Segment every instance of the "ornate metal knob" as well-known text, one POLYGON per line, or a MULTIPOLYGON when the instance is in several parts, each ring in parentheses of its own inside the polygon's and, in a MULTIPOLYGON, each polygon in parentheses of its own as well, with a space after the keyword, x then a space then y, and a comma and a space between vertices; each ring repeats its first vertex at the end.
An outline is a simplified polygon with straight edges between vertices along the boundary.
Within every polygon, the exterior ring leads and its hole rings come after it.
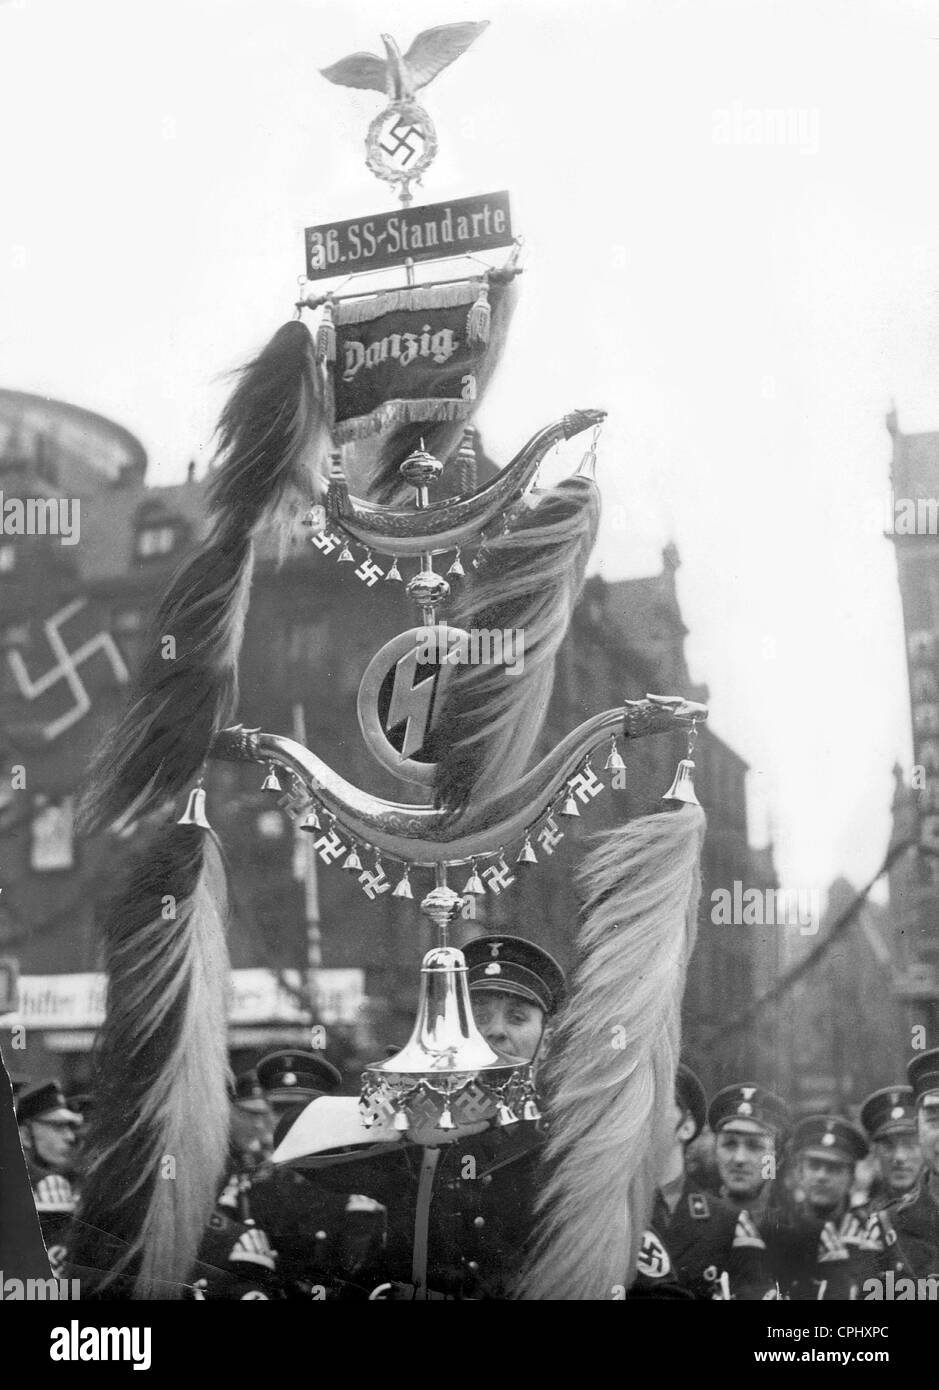
POLYGON ((438 887, 431 890, 421 902, 421 911, 439 928, 445 928, 459 916, 462 906, 462 897, 449 887, 438 887))
POLYGON ((412 600, 421 605, 427 606, 440 604, 449 596, 451 589, 449 582, 442 576, 431 570, 422 570, 407 583, 406 590, 408 595, 412 600))
POLYGON ((415 451, 405 459, 399 467, 399 471, 408 483, 415 488, 426 487, 435 481, 440 475, 443 470, 443 463, 425 450, 421 449, 415 451))

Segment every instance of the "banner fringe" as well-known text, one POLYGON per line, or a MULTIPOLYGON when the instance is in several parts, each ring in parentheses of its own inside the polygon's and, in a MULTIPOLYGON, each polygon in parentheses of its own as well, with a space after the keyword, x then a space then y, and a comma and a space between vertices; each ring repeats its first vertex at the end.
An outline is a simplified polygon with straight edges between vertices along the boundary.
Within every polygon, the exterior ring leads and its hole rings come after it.
POLYGON ((476 402, 450 398, 436 399, 423 398, 414 400, 397 399, 386 401, 367 414, 338 423, 334 431, 335 441, 340 444, 362 439, 379 432, 390 426, 419 422, 460 421, 470 417, 476 402))
POLYGON ((486 283, 478 277, 470 280, 449 285, 407 287, 383 292, 364 299, 340 300, 336 303, 334 312, 335 322, 339 326, 366 322, 391 312, 413 310, 456 307, 475 303, 486 283))

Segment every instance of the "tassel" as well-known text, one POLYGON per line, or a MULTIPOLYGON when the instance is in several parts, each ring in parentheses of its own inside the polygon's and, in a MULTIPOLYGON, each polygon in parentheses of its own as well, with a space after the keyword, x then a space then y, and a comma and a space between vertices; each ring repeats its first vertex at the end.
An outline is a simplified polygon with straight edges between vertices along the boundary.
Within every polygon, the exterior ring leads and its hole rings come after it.
POLYGON ((643 817, 606 833, 584 864, 579 879, 585 899, 571 992, 556 1023, 547 1069, 545 1108, 549 1125, 545 1156, 548 1177, 538 1197, 539 1227, 515 1296, 532 1300, 610 1300, 612 1290, 633 1283, 640 1240, 648 1221, 673 1131, 674 1082, 680 1046, 680 1016, 687 966, 695 942, 700 885, 699 860, 706 820, 700 807, 687 806, 678 811, 643 817))
POLYGON ((523 511, 513 532, 487 541, 486 564, 477 569, 455 605, 452 624, 471 632, 511 630, 524 636, 523 662, 511 665, 486 662, 464 662, 454 670, 424 746, 429 760, 436 763, 433 804, 456 815, 476 792, 484 787, 487 796, 499 795, 521 775, 540 734, 554 682, 555 657, 566 632, 583 580, 599 519, 599 495, 595 483, 572 477, 542 495, 536 507, 523 511))
POLYGON ((95 755, 78 823, 84 833, 122 826, 153 813, 194 779, 217 732, 232 720, 238 701, 237 669, 254 560, 253 537, 260 527, 276 522, 287 536, 298 493, 308 505, 318 492, 318 461, 327 454, 326 417, 308 329, 297 320, 282 326, 261 354, 241 372, 236 388, 222 412, 218 429, 220 464, 207 488, 212 525, 206 540, 175 577, 147 637, 127 710, 95 755))
POLYGON ((331 298, 327 298, 322 307, 322 314, 317 331, 316 346, 317 362, 328 364, 333 364, 336 360, 336 333, 334 317, 334 306, 331 298))
POLYGON ((481 280, 478 296, 467 314, 467 341, 471 344, 479 343, 489 344, 491 314, 489 299, 489 290, 488 279, 481 280))
POLYGON ((170 824, 148 845, 105 912, 103 923, 104 963, 109 978, 107 1016, 98 1044, 94 1085, 96 1099, 87 1144, 87 1170, 70 1246, 70 1264, 82 1279, 82 1293, 118 1283, 117 1297, 179 1299, 188 1279, 225 1170, 229 1127, 226 997, 230 975, 225 940, 226 895, 223 864, 215 834, 197 827, 170 824))

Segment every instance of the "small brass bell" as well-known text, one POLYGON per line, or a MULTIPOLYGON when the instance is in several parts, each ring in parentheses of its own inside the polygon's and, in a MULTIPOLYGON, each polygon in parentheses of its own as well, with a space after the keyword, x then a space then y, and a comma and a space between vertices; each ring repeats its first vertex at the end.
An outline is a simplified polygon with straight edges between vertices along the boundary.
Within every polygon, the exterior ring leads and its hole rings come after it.
POLYGON ((402 876, 392 892, 392 897, 411 900, 413 895, 409 879, 409 872, 406 866, 403 872, 402 876))
POLYGON ((617 748, 615 735, 611 735, 610 750, 609 754, 604 765, 604 770, 611 771, 620 771, 625 770, 626 765, 617 748))
POLYGON ((485 886, 477 871, 476 861, 472 860, 472 871, 470 876, 463 888, 462 893, 464 896, 468 894, 480 896, 485 894, 485 886))
POLYGON ((498 1107, 497 1116, 497 1121, 500 1126, 507 1126, 518 1122, 518 1118, 507 1104, 501 1102, 498 1107))
POLYGON ((318 830, 321 828, 319 819, 315 807, 310 807, 303 820, 299 825, 299 829, 310 832, 318 830))
POLYGON ((354 563, 354 556, 346 542, 337 558, 339 563, 354 563))
POLYGON ((397 558, 394 558, 391 566, 384 576, 385 582, 403 582, 401 574, 398 568, 397 558))
POLYGON ((533 1099, 529 1099, 524 1102, 522 1116, 525 1121, 538 1121, 541 1117, 541 1113, 533 1099))
POLYGON ((342 867, 344 870, 357 871, 362 871, 362 866, 361 861, 358 855, 355 843, 353 843, 350 853, 344 861, 342 867))
POLYGON ((395 1112, 393 1123, 393 1127, 396 1131, 403 1132, 409 1128, 409 1119, 406 1110, 400 1109, 395 1112))
POLYGON ((664 800, 701 806, 694 788, 693 776, 695 765, 691 759, 685 758, 679 762, 673 782, 661 799, 664 800))
POLYGON ((560 811, 560 815, 567 817, 579 817, 579 810, 575 798, 569 788, 563 805, 560 811))
POLYGON ((519 864, 534 864, 538 862, 537 857, 531 844, 530 837, 526 835, 524 843, 520 850, 515 862, 519 864))
POLYGON ((180 825, 195 825, 205 829, 211 828, 205 814, 205 806, 206 794, 201 785, 192 789, 189 794, 186 807, 182 815, 176 823, 180 825))
POLYGON ((456 578, 465 578, 465 571, 460 558, 460 551, 458 548, 454 560, 446 572, 448 576, 452 576, 456 578))
POLYGON ((266 791, 277 792, 282 791, 282 786, 277 776, 274 764, 270 763, 268 766, 268 772, 262 784, 262 790, 266 791))
POLYGON ((444 1130, 450 1130, 456 1127, 452 1117, 448 1103, 444 1108, 437 1122, 437 1128, 444 1130))

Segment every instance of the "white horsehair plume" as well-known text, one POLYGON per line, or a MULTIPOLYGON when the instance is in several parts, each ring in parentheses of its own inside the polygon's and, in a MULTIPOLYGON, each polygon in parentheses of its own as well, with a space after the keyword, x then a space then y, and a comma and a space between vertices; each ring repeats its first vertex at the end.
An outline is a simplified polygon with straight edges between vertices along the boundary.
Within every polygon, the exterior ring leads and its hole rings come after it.
POLYGON ((706 816, 699 806, 685 805, 681 809, 640 818, 606 832, 578 875, 585 899, 571 993, 558 1021, 546 1070, 549 1134, 545 1150, 547 1180, 538 1198, 539 1226, 514 1296, 527 1300, 611 1300, 632 1284, 640 1241, 650 1216, 674 1123, 674 1081, 680 1046, 680 1017, 687 967, 695 941, 700 887, 699 862, 706 816))

